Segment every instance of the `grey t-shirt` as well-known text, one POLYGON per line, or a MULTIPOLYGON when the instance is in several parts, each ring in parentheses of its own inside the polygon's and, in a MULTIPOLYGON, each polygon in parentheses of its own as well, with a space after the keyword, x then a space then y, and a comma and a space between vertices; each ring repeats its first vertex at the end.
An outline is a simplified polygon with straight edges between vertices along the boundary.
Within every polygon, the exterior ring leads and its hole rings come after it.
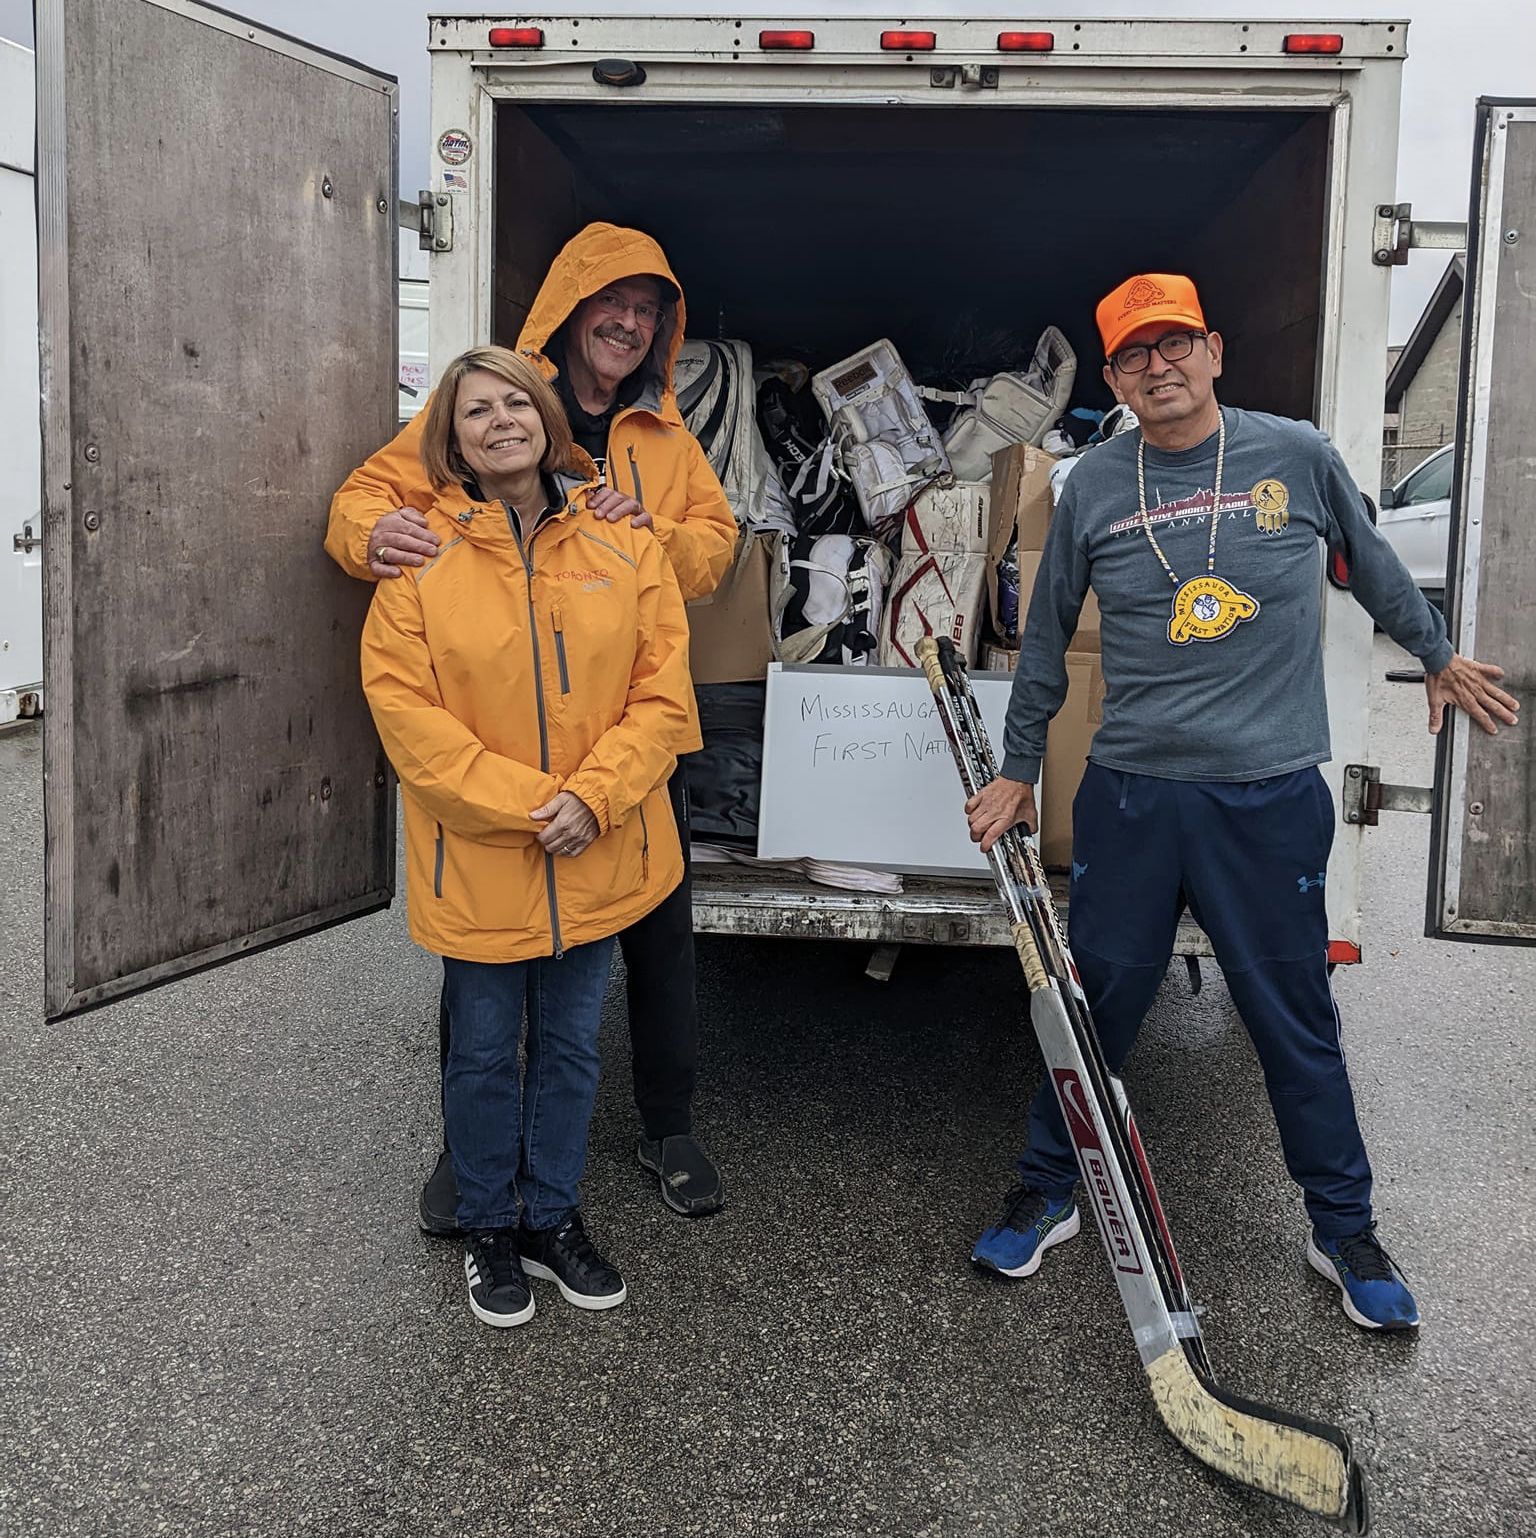
MULTIPOLYGON (((1005 727, 1003 775, 1022 782, 1038 781, 1048 724, 1067 694, 1065 651, 1090 584, 1100 606, 1105 705, 1089 757, 1105 767, 1182 780, 1247 781, 1297 770, 1330 757, 1321 639, 1324 546, 1341 548, 1350 564, 1352 592, 1385 632, 1435 672, 1453 656, 1442 618, 1417 590, 1407 570, 1368 519, 1360 492, 1329 439, 1308 423, 1225 407, 1226 447, 1214 572, 1258 608, 1219 639, 1169 639, 1175 587, 1148 540, 1138 516, 1136 454, 1140 433, 1125 433, 1090 451, 1071 473, 1051 523, 1028 614, 1005 727)), ((1206 574, 1217 435, 1176 454, 1145 449, 1146 494, 1152 530, 1179 582, 1206 574)), ((1181 624, 1180 636, 1208 627, 1181 624)))

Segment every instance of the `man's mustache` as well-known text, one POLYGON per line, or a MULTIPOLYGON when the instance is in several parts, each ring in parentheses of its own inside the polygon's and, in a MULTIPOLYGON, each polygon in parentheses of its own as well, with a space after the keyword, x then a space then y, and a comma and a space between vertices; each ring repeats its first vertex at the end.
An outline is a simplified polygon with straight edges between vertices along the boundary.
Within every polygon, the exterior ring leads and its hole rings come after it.
POLYGON ((629 330, 614 322, 609 322, 599 327, 596 333, 599 337, 622 341, 638 349, 642 344, 642 340, 638 332, 629 330))

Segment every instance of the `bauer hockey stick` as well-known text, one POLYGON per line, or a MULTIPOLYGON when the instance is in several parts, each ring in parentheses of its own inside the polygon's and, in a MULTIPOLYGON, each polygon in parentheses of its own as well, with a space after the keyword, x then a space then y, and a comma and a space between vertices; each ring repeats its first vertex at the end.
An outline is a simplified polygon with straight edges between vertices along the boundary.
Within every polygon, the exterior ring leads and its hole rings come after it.
MULTIPOLYGON (((1367 1489, 1347 1436, 1341 1429, 1242 1399, 1217 1384, 1134 1120, 1120 1081, 1108 1069, 1039 859, 1028 840, 1015 828, 996 841, 988 856, 1029 988, 1032 1023, 1077 1156, 1082 1179, 1159 1412, 1173 1436, 1197 1457, 1226 1476, 1363 1534, 1368 1529, 1367 1489)), ((924 638, 917 647, 968 798, 997 776, 997 765, 963 660, 950 641, 924 638)))

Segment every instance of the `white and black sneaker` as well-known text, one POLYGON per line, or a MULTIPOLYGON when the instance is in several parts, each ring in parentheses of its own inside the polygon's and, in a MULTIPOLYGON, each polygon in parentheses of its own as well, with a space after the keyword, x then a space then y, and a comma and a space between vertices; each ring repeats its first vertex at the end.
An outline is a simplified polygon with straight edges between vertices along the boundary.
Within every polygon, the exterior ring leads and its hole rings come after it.
POLYGON ((579 1210, 553 1229, 535 1230, 520 1225, 516 1238, 524 1271, 533 1278, 555 1281, 563 1297, 576 1307, 589 1310, 606 1310, 622 1304, 628 1294, 621 1274, 598 1253, 586 1234, 579 1210))
POLYGON ((519 1258, 514 1229, 504 1228, 472 1232, 466 1236, 464 1267, 471 1309, 477 1318, 488 1325, 505 1328, 524 1324, 535 1315, 535 1302, 519 1258))

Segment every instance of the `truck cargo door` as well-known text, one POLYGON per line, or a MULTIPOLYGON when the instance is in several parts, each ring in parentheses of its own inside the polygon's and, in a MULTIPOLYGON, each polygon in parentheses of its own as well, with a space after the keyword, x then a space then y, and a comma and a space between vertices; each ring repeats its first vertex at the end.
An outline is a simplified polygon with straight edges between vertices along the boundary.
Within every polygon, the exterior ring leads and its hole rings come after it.
POLYGON ((1479 102, 1464 306, 1461 390, 1448 576, 1451 635, 1460 653, 1503 664, 1508 688, 1523 700, 1522 723, 1491 738, 1457 714, 1440 738, 1437 756, 1427 932, 1444 937, 1536 943, 1536 446, 1536 393, 1530 378, 1536 355, 1536 102, 1485 99, 1479 102))
POLYGON ((393 892, 394 790, 360 690, 357 639, 370 591, 342 575, 320 549, 329 498, 346 473, 393 433, 395 404, 396 82, 385 76, 191 0, 41 0, 37 7, 38 167, 45 531, 46 1013, 57 1018, 387 904, 393 892))

